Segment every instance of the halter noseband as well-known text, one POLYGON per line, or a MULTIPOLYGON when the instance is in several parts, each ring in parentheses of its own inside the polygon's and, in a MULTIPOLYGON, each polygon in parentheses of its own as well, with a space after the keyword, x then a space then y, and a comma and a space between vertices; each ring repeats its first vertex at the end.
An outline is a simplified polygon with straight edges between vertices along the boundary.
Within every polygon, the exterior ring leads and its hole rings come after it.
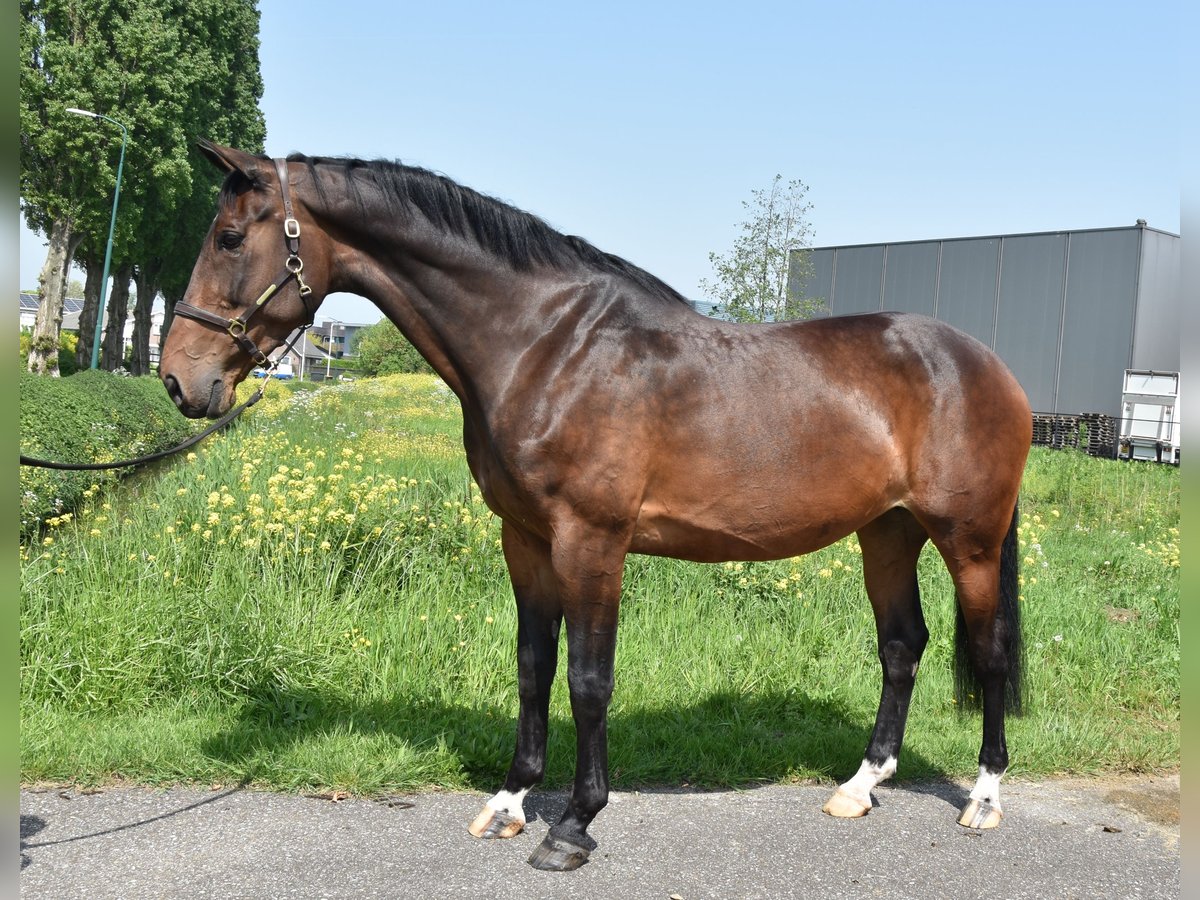
POLYGON ((300 224, 294 215, 288 184, 286 160, 276 158, 274 162, 279 179, 285 213, 284 232, 288 253, 283 272, 257 299, 252 307, 246 313, 230 318, 224 318, 193 305, 180 301, 175 304, 175 314, 193 319, 222 328, 259 366, 266 366, 269 362, 267 355, 261 351, 246 332, 251 318, 291 280, 295 279, 301 299, 308 314, 308 321, 300 330, 301 334, 311 326, 316 310, 309 307, 309 297, 312 291, 301 276, 304 265, 299 253, 300 224))

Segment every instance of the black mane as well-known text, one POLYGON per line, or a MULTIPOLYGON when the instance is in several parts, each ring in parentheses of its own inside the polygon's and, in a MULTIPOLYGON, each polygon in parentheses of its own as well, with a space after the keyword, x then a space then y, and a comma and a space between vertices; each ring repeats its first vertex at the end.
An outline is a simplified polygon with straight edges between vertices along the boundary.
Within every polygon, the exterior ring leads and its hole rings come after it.
POLYGON ((658 278, 618 256, 603 252, 579 236, 563 235, 536 216, 457 183, 444 176, 425 169, 391 161, 317 157, 293 154, 287 160, 307 165, 312 170, 317 191, 323 195, 322 179, 317 176, 316 167, 338 167, 359 210, 369 212, 359 187, 365 181, 382 193, 391 213, 406 217, 408 203, 435 225, 455 235, 470 238, 520 272, 542 265, 562 269, 581 263, 593 269, 625 278, 652 295, 687 305, 686 298, 658 278))

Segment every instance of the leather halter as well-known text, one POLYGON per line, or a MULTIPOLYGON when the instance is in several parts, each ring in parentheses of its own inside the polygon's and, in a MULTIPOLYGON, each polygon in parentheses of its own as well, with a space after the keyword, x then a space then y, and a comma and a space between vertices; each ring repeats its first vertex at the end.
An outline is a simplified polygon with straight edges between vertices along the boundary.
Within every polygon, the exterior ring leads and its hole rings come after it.
POLYGON ((300 297, 308 314, 308 321, 301 329, 301 333, 310 327, 315 317, 316 308, 310 308, 308 299, 312 291, 303 278, 303 262, 299 254, 300 225, 295 217, 289 191, 286 160, 277 158, 273 161, 279 178, 285 214, 284 232, 288 253, 283 272, 257 299, 247 312, 231 318, 225 318, 193 305, 180 301, 175 304, 175 314, 216 326, 227 332, 234 341, 260 366, 266 366, 269 362, 267 355, 261 351, 247 333, 250 319, 291 280, 296 280, 300 297))

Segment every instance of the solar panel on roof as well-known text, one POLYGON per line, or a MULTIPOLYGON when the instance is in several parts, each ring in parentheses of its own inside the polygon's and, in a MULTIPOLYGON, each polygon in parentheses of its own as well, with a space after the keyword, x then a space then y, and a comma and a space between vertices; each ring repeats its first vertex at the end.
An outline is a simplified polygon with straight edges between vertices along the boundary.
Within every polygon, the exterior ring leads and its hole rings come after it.
MULTIPOLYGON (((27 293, 19 293, 20 310, 25 311, 36 311, 40 305, 40 296, 27 293)), ((70 298, 64 299, 63 309, 64 313, 72 313, 80 311, 85 303, 82 299, 70 298)))

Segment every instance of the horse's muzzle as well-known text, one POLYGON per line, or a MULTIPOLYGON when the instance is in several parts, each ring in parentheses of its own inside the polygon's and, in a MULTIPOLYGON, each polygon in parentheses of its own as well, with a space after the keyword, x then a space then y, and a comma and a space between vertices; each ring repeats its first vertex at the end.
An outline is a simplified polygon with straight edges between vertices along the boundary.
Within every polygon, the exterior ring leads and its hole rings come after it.
POLYGON ((226 410, 225 394, 223 381, 219 378, 213 382, 209 395, 203 405, 189 402, 184 393, 182 386, 176 377, 170 374, 163 374, 162 379, 166 391, 181 413, 190 418, 202 418, 207 417, 211 419, 219 418, 226 410))

